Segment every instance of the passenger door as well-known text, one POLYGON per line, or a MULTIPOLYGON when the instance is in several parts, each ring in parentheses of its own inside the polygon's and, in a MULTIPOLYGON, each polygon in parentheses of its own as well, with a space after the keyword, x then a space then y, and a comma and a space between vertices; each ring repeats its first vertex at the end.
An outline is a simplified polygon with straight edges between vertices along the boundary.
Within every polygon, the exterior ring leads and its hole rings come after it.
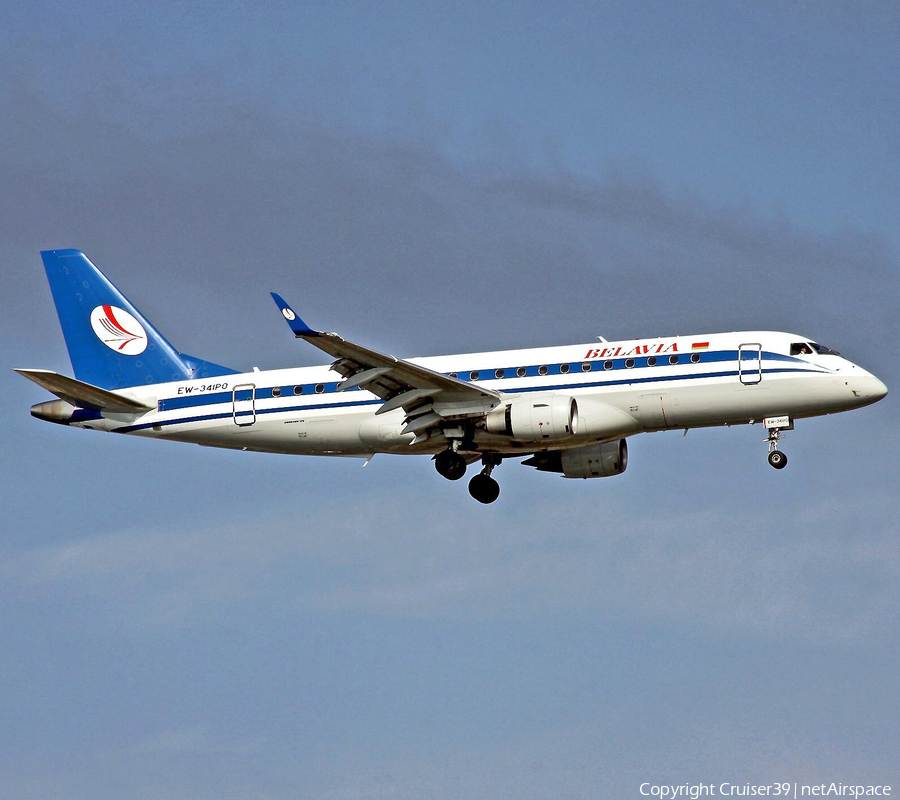
POLYGON ((240 384, 233 387, 233 420, 236 425, 242 427, 246 427, 254 424, 256 420, 255 401, 255 384, 240 384))
POLYGON ((745 343, 738 346, 738 373, 740 383, 746 385, 756 385, 760 383, 762 378, 762 363, 761 344, 757 343, 745 343))

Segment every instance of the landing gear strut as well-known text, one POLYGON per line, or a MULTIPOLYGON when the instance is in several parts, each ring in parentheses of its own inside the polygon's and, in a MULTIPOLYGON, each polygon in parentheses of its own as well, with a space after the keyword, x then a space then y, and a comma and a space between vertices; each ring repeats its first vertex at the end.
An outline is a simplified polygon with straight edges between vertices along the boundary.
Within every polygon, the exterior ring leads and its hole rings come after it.
POLYGON ((500 457, 494 454, 486 454, 482 456, 483 470, 471 479, 468 487, 470 495, 480 503, 489 504, 495 501, 500 493, 500 487, 496 480, 491 477, 491 473, 494 467, 500 463, 500 457))
POLYGON ((458 442, 453 442, 457 447, 452 447, 437 454, 434 459, 437 472, 446 479, 454 481, 462 478, 466 471, 467 464, 465 458, 457 452, 458 442))
POLYGON ((772 427, 768 429, 768 436, 766 440, 769 448, 768 461, 771 466, 776 469, 783 469, 787 464, 788 460, 786 454, 778 449, 778 442, 783 436, 778 428, 772 427))

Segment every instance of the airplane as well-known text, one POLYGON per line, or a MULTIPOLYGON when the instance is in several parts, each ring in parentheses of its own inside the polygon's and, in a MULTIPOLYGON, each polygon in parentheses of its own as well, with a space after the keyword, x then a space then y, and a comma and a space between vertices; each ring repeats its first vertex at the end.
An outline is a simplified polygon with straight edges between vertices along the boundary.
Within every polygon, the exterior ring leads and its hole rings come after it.
POLYGON ((495 502, 501 490, 491 473, 503 460, 516 459, 540 471, 582 480, 623 474, 628 464, 627 439, 637 433, 759 423, 767 430, 768 463, 781 470, 788 462, 778 443, 796 420, 864 407, 883 398, 889 390, 875 375, 808 337, 784 332, 750 331, 614 341, 492 352, 400 359, 309 327, 278 293, 271 295, 294 336, 318 348, 335 360, 330 365, 243 372, 178 352, 81 251, 69 249, 41 252, 75 377, 41 369, 15 370, 58 397, 32 406, 33 417, 63 425, 248 451, 371 458, 378 453, 430 455, 439 474, 452 481, 462 478, 470 464, 480 462, 481 470, 469 481, 470 496, 484 504, 495 502))

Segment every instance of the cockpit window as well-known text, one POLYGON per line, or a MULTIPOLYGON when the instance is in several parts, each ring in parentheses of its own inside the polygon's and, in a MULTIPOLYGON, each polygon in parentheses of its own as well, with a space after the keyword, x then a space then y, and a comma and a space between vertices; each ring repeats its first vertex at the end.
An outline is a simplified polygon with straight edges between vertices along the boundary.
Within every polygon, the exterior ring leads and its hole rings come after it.
POLYGON ((821 355, 830 355, 839 356, 840 354, 836 351, 832 349, 822 345, 814 343, 810 343, 817 353, 821 355))
POLYGON ((790 355, 812 355, 813 351, 810 345, 804 342, 791 343, 790 350, 790 355))

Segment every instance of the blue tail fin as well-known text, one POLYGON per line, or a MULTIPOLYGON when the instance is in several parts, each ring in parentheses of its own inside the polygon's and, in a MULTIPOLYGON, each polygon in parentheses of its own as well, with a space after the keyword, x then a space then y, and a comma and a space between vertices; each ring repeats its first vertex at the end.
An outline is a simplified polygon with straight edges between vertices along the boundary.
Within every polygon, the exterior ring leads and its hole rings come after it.
POLYGON ((41 253, 75 375, 78 380, 106 389, 113 389, 236 373, 234 370, 179 353, 79 250, 54 250, 41 253))

